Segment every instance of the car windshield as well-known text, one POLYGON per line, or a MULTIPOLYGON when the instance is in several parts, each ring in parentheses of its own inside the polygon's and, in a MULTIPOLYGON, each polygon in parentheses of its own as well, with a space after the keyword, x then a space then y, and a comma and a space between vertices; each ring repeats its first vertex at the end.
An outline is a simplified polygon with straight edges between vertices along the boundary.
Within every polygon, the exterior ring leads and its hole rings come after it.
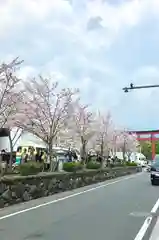
POLYGON ((158 161, 154 161, 151 166, 154 167, 159 167, 159 159, 158 161))
POLYGON ((156 155, 154 159, 155 163, 156 161, 159 162, 159 155, 156 155))

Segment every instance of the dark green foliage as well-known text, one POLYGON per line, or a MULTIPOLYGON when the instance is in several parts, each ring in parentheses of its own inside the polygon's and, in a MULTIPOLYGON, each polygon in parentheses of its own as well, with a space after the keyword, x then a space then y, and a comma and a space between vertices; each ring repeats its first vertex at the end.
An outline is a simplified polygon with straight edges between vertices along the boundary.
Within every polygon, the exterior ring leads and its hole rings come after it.
POLYGON ((63 164, 63 170, 69 172, 75 172, 81 170, 82 170, 83 166, 80 162, 67 162, 63 164))
POLYGON ((132 166, 136 167, 137 165, 137 163, 133 162, 126 162, 126 164, 124 165, 128 166, 132 166))
POLYGON ((18 166, 18 168, 20 175, 24 176, 31 175, 35 175, 40 172, 42 171, 43 167, 43 165, 39 163, 31 161, 30 162, 24 163, 18 166))
POLYGON ((89 169, 97 169, 101 168, 101 164, 97 162, 91 162, 93 161, 89 162, 86 164, 86 168, 89 169))

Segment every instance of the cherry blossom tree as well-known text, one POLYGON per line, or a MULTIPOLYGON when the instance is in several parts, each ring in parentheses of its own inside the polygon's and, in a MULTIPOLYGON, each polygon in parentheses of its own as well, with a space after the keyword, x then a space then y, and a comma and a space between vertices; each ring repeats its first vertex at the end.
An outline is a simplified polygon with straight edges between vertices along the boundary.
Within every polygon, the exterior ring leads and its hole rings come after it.
POLYGON ((139 143, 138 143, 136 134, 129 134, 127 142, 127 144, 126 152, 129 162, 130 160, 131 155, 134 151, 134 153, 138 151, 138 149, 139 143))
POLYGON ((70 149, 72 148, 74 149, 78 148, 76 149, 80 149, 80 141, 78 137, 76 135, 71 128, 72 128, 72 126, 69 128, 67 128, 62 131, 60 131, 60 132, 57 136, 57 145, 63 147, 70 149))
POLYGON ((95 134, 94 123, 95 120, 94 119, 93 113, 90 112, 88 108, 88 106, 85 106, 81 105, 79 101, 76 101, 75 105, 74 103, 74 108, 72 116, 71 126, 69 126, 70 128, 70 132, 71 136, 74 136, 74 141, 79 142, 80 140, 81 158, 83 162, 85 162, 87 157, 87 145, 90 140, 94 135, 95 134))
POLYGON ((75 98, 78 91, 77 89, 73 90, 68 88, 60 89, 57 82, 53 82, 52 79, 40 77, 28 80, 25 86, 26 91, 23 97, 23 107, 20 113, 20 115, 17 119, 16 126, 22 129, 31 133, 36 136, 42 140, 47 144, 49 153, 50 161, 51 161, 53 153, 53 145, 56 140, 57 135, 66 128, 72 112, 72 102, 75 98))
POLYGON ((23 61, 19 61, 17 57, 16 59, 15 59, 11 62, 7 64, 6 63, 2 63, 0 66, 0 128, 6 127, 6 125, 9 125, 8 122, 11 121, 11 117, 17 112, 19 100, 21 95, 18 91, 18 85, 21 81, 21 79, 17 77, 17 76, 16 72, 22 62, 23 61))
POLYGON ((131 157, 132 152, 135 152, 137 148, 137 139, 136 135, 128 133, 128 131, 125 130, 121 131, 120 136, 118 139, 118 145, 121 150, 122 150, 123 156, 123 160, 126 160, 126 156, 127 157, 129 161, 130 159, 130 155, 131 157))
MULTIPOLYGON (((19 108, 19 104, 21 97, 21 89, 19 89, 21 83, 21 79, 17 77, 17 71, 19 68, 22 62, 17 58, 15 59, 9 63, 2 63, 0 66, 0 128, 8 128, 9 132, 9 140, 11 140, 10 135, 11 128, 13 127, 14 123, 13 119, 12 119, 17 112, 19 108)), ((12 164, 12 145, 11 143, 10 160, 10 167, 12 164)))
POLYGON ((116 154, 118 150, 121 146, 121 141, 123 140, 121 136, 121 131, 120 131, 114 127, 112 133, 111 144, 112 148, 111 149, 113 157, 116 157, 116 154))
POLYGON ((105 154, 109 155, 109 151, 111 146, 111 142, 113 129, 113 124, 112 120, 111 115, 109 112, 105 115, 102 115, 99 111, 96 121, 96 133, 95 138, 96 136, 96 142, 99 147, 100 151, 100 156, 103 156, 105 152, 105 154))

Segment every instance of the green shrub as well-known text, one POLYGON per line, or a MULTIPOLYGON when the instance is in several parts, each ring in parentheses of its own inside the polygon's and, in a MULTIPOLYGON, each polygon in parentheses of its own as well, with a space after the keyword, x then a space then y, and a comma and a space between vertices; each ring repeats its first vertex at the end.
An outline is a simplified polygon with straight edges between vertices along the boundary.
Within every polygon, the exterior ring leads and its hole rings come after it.
POLYGON ((126 162, 126 166, 137 166, 137 163, 133 162, 126 162))
POLYGON ((86 168, 89 169, 97 169, 101 168, 101 164, 97 162, 89 162, 86 164, 86 168))
POLYGON ((75 172, 81 170, 82 170, 83 166, 80 162, 65 162, 63 165, 63 170, 69 172, 75 172))
POLYGON ((42 171, 43 167, 43 165, 39 163, 31 161, 30 161, 26 163, 24 163, 18 166, 19 173, 24 176, 30 175, 34 175, 42 171))

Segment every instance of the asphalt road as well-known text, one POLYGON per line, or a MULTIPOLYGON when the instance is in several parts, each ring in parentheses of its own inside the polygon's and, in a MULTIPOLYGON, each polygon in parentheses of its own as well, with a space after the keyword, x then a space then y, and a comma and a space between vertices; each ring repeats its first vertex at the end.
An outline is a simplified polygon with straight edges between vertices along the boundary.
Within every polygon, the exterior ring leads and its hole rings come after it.
POLYGON ((150 212, 155 203, 159 197, 159 186, 150 186, 149 173, 141 173, 139 174, 124 177, 87 187, 78 189, 72 192, 68 192, 26 203, 0 210, 0 240, 54 240, 98 240, 102 239, 113 240, 134 240, 145 219, 150 212), (71 198, 67 196, 72 195, 71 198))

